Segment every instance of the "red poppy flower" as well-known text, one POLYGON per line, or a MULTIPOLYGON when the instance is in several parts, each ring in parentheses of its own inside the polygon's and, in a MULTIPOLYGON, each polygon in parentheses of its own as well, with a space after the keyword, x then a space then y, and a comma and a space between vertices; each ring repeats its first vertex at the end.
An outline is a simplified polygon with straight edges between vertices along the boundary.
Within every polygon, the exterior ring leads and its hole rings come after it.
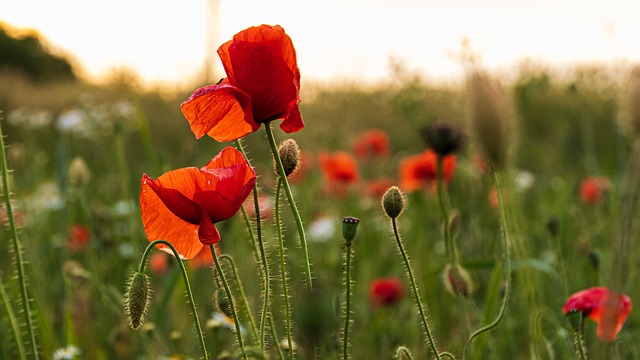
POLYGON ((152 272, 161 275, 165 273, 169 269, 168 257, 167 253, 163 252, 154 252, 149 258, 149 266, 152 272))
POLYGON ((613 341, 618 333, 622 328, 631 311, 632 307, 630 298, 626 295, 617 293, 610 291, 605 287, 593 287, 588 289, 578 292, 570 296, 563 308, 563 313, 568 313, 569 311, 576 310, 581 312, 583 316, 591 318, 597 323, 597 335, 600 340, 605 341, 613 341))
POLYGON ((389 140, 385 131, 374 129, 362 133, 356 140, 354 147, 354 151, 356 155, 362 158, 381 157, 389 155, 389 140))
MULTIPOLYGON (((214 223, 229 219, 237 212, 255 184, 255 173, 242 154, 232 147, 227 147, 201 169, 193 167, 173 170, 154 180, 144 174, 141 181, 141 193, 140 198, 142 218, 144 229, 149 240, 164 239, 172 243, 182 258, 191 259, 206 245, 214 244, 221 239, 214 223)), ((164 244, 157 247, 168 252, 164 244)))
POLYGON ((66 245, 69 250, 74 251, 80 251, 85 249, 89 245, 90 239, 90 233, 86 226, 79 225, 72 225, 69 229, 69 233, 66 245))
MULTIPOLYGON (((405 158, 400 165, 400 177, 401 187, 406 191, 410 192, 418 189, 425 185, 433 185, 437 179, 437 154, 429 149, 421 153, 405 158)), ((456 158, 454 155, 444 156, 443 165, 443 180, 448 183, 452 178, 455 171, 456 163, 456 158)))
POLYGON ((259 128, 261 123, 279 119, 284 119, 280 126, 287 133, 295 132, 305 127, 298 108, 299 101, 300 73, 297 63, 296 53, 290 38, 280 26, 261 25, 244 30, 237 34, 229 41, 220 46, 218 53, 222 61, 227 77, 221 83, 204 87, 195 91, 188 100, 181 104, 181 109, 196 137, 200 138, 206 134, 220 142, 238 139, 259 128))
POLYGON ((404 296, 404 288, 401 282, 396 278, 381 278, 373 281, 370 286, 370 299, 373 305, 378 307, 381 306, 390 306, 399 302, 404 296))
POLYGON ((359 177, 357 165, 355 160, 349 153, 342 151, 338 151, 337 153, 331 154, 324 152, 319 155, 319 159, 321 166, 323 172, 328 181, 342 183, 353 183, 357 181, 359 177))
POLYGON ((588 177, 582 180, 580 190, 580 198, 583 203, 590 205, 595 205, 601 201, 605 193, 608 189, 610 185, 609 179, 602 177, 588 177))
POLYGON ((370 198, 380 201, 389 188, 395 185, 396 181, 391 178, 379 178, 375 179, 369 180, 364 184, 363 189, 365 195, 370 198))

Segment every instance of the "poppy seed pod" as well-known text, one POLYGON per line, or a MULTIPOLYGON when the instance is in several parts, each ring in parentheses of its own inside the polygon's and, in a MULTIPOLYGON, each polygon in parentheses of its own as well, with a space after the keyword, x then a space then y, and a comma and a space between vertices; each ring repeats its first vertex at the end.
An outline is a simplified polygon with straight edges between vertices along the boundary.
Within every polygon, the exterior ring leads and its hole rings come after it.
POLYGON ((471 126, 476 139, 483 150, 487 159, 491 161, 495 167, 502 167, 506 164, 510 135, 510 122, 507 104, 507 99, 503 89, 485 75, 478 73, 474 73, 469 82, 469 104, 470 108, 471 126))
POLYGON ((135 272, 131 277, 126 290, 124 299, 125 313, 129 326, 134 330, 140 327, 148 310, 150 302, 149 279, 146 274, 139 272, 135 272))
POLYGON ((438 123, 435 123, 423 129, 421 133, 426 142, 433 150, 437 154, 441 157, 454 153, 455 153, 463 147, 464 143, 464 136, 462 132, 454 126, 447 123, 442 122, 438 123))
POLYGON ((395 186, 391 186, 383 196, 382 203, 383 208, 385 212, 391 219, 395 219, 400 215, 404 208, 404 200, 403 195, 399 188, 395 186))
POLYGON ((345 217, 341 220, 343 225, 342 228, 343 239, 344 237, 347 246, 350 246, 357 233, 358 228, 360 221, 360 219, 353 217, 345 217))
MULTIPOLYGON (((300 150, 295 140, 291 139, 287 139, 279 146, 278 151, 284 170, 286 178, 297 170, 299 166, 300 150)), ((274 160, 275 173, 280 176, 279 170, 274 160)))

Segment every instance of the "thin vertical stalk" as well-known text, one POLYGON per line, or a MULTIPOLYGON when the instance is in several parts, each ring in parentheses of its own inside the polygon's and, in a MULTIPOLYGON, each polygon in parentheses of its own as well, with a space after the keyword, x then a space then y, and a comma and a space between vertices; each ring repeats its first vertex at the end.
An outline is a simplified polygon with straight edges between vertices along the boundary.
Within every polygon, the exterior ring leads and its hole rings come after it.
POLYGON ((10 231, 12 239, 12 244, 16 262, 16 267, 20 291, 22 307, 25 323, 30 340, 31 346, 31 351, 33 352, 35 359, 39 359, 38 349, 38 345, 35 334, 31 310, 29 304, 29 297, 27 283, 24 266, 24 261, 22 258, 22 246, 19 240, 12 207, 10 195, 10 186, 8 178, 8 166, 5 151, 4 136, 0 126, 0 153, 2 157, 2 176, 3 194, 5 201, 5 208, 10 231))
POLYGON ((351 296, 351 244, 352 243, 348 242, 345 244, 346 248, 346 276, 345 285, 346 289, 345 312, 345 316, 343 338, 343 360, 348 360, 348 336, 350 320, 351 296))
MULTIPOLYGON (((313 289, 310 263, 304 227, 292 192, 286 176, 282 176, 284 187, 288 202, 292 211, 292 213, 296 223, 304 256, 305 266, 305 271, 308 285, 311 290, 313 289)), ((265 123, 265 128, 274 159, 278 168, 279 174, 285 174, 284 167, 280 158, 276 143, 270 123, 265 123)))
POLYGON ((240 320, 237 313, 232 295, 228 282, 224 273, 214 246, 215 245, 209 245, 215 265, 216 269, 221 280, 227 296, 229 300, 229 305, 232 315, 234 322, 236 335, 237 335, 238 344, 242 353, 242 357, 246 360, 248 360, 247 352, 246 351, 241 333, 240 320))
POLYGON ((584 321, 582 321, 579 327, 576 329, 575 334, 575 346, 580 360, 587 360, 586 349, 585 350, 584 339, 584 321))
POLYGON ((437 194, 438 202, 444 225, 444 235, 445 245, 449 258, 450 264, 455 274, 457 271, 457 267, 455 266, 457 262, 457 256, 453 242, 449 225, 449 211, 446 203, 445 202, 445 194, 443 180, 443 157, 439 155, 437 157, 437 194))
POLYGON ((276 188, 275 197, 275 207, 274 205, 276 227, 279 246, 280 264, 283 290, 283 294, 285 305, 285 323, 287 339, 289 350, 289 358, 293 360, 294 358, 294 352, 291 328, 291 310, 288 291, 286 266, 284 245, 281 220, 280 217, 280 194, 283 182, 283 176, 279 176, 276 188))
POLYGON ((431 351, 437 360, 441 358, 431 333, 427 318, 420 297, 410 262, 408 257, 405 251, 400 237, 398 232, 396 218, 391 218, 394 235, 399 249, 403 258, 404 262, 415 298, 423 325, 431 351))
MULTIPOLYGON (((254 205, 256 217, 256 230, 260 253, 260 255, 263 271, 263 286, 265 294, 264 293, 260 324, 260 337, 259 341, 261 350, 264 354, 265 350, 265 337, 267 317, 269 316, 270 294, 271 296, 270 285, 271 281, 269 269, 262 233, 261 218, 258 194, 258 186, 256 181, 253 189, 254 205)), ((237 147, 242 153, 249 163, 247 155, 240 140, 235 141, 237 147)))
POLYGON ((191 306, 195 324, 203 354, 205 360, 209 359, 203 334, 199 319, 197 315, 197 310, 190 284, 187 271, 179 254, 171 243, 166 240, 155 240, 148 245, 143 254, 139 268, 139 273, 144 273, 147 261, 147 258, 152 248, 161 243, 169 247, 172 251, 182 273, 185 284, 188 299, 191 306))
POLYGON ((0 282, 0 295, 4 304, 11 329, 13 333, 17 350, 18 351, 18 355, 21 360, 27 360, 23 341, 20 332, 17 320, 14 313, 9 297, 2 282, 0 282))
POLYGON ((499 312, 495 319, 490 323, 473 332, 465 344, 463 352, 463 359, 466 358, 467 349, 475 338, 479 335, 496 327, 502 319, 509 299, 511 287, 511 265, 510 242, 510 236, 506 216, 506 212, 502 195, 500 177, 495 167, 492 167, 492 171, 499 202, 501 225, 501 230, 503 241, 503 245, 506 258, 506 277, 505 292, 499 312))
POLYGON ((258 340, 258 335, 254 319, 249 306, 239 275, 233 259, 230 255, 226 254, 221 254, 220 258, 228 261, 233 273, 234 278, 237 286, 239 290, 240 296, 243 302, 243 305, 248 316, 252 332, 254 339, 258 340))

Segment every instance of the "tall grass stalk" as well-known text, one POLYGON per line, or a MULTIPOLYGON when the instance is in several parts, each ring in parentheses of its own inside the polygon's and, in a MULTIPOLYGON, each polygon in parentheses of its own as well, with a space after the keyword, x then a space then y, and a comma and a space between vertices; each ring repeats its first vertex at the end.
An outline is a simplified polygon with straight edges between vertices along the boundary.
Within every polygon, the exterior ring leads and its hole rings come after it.
MULTIPOLYGON (((308 286, 312 290, 313 288, 311 270, 305 232, 300 214, 297 207, 295 200, 286 176, 282 176, 283 183, 288 202, 292 211, 297 227, 304 256, 303 256, 305 263, 305 272, 308 286)), ((280 174, 286 174, 284 167, 280 158, 276 143, 270 123, 265 123, 265 129, 275 163, 280 174)))
MULTIPOLYGON (((253 192, 254 206, 256 218, 256 232, 260 253, 262 267, 264 295, 263 300, 260 323, 259 341, 261 350, 264 354, 265 348, 266 324, 269 315, 270 298, 271 292, 270 288, 271 280, 269 266, 267 259, 262 232, 261 218, 258 193, 258 187, 257 182, 254 185, 253 192)), ((236 146, 242 153, 249 164, 249 160, 240 139, 235 141, 236 146)))
POLYGON ((498 198, 500 212, 501 226, 501 230, 506 261, 506 281, 503 300, 497 316, 492 322, 480 328, 471 334, 464 346, 463 355, 464 360, 466 357, 467 349, 475 338, 485 332, 489 331, 498 325, 502 319, 509 299, 511 288, 511 269, 510 236, 506 215, 506 212, 502 194, 500 176, 495 166, 492 166, 492 170, 496 191, 498 198))
POLYGON ((290 359, 294 359, 294 351, 291 327, 291 309, 289 295, 289 290, 287 282, 288 275, 286 270, 285 251, 283 237, 282 225, 280 217, 280 202, 282 183, 283 185, 282 175, 279 175, 275 193, 275 204, 274 208, 275 214, 275 219, 279 248, 280 265, 283 291, 283 297, 285 305, 285 326, 290 359))
MULTIPOLYGON (((29 302, 30 302, 26 275, 25 270, 25 262, 22 256, 22 245, 19 239, 11 202, 11 196, 9 180, 9 173, 6 156, 4 140, 4 136, 0 125, 0 153, 2 157, 2 182, 7 220, 9 224, 9 229, 12 239, 12 244, 14 252, 17 274, 20 291, 22 309, 21 310, 24 315, 26 330, 30 340, 31 350, 35 359, 39 359, 38 349, 38 345, 35 332, 35 325, 33 320, 29 302)), ((3 116, 0 112, 0 124, 3 116)))
MULTIPOLYGON (((209 359, 204 336, 197 313, 197 310, 190 284, 187 271, 180 256, 172 244, 166 240, 155 240, 148 245, 145 250, 141 259, 138 272, 144 274, 145 269, 150 251, 158 244, 163 244, 169 247, 173 253, 182 273, 185 284, 188 300, 191 306, 195 325, 203 354, 205 360, 209 359)), ((214 251, 213 246, 211 251, 214 251)))

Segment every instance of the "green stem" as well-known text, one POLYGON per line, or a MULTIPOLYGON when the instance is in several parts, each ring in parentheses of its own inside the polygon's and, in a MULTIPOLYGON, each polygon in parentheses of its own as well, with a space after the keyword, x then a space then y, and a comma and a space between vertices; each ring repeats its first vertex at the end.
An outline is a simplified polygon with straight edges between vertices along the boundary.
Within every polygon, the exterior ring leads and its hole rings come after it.
MULTIPOLYGON (((270 285, 271 281, 262 233, 261 219, 258 192, 258 187, 257 182, 254 185, 253 191, 254 205, 256 217, 256 229, 261 261, 263 270, 263 285, 265 294, 263 300, 262 310, 260 322, 260 337, 259 341, 261 350, 264 354, 265 350, 265 333, 267 318, 269 313, 270 295, 270 285)), ((240 140, 235 141, 237 147, 242 153, 249 163, 247 155, 240 140)))
POLYGON ((241 333, 240 320, 237 314, 232 295, 228 282, 224 273, 214 246, 213 244, 209 246, 213 257, 216 269, 221 279, 226 293, 229 300, 229 305, 232 315, 234 322, 236 335, 237 335, 238 344, 242 353, 243 358, 247 360, 248 358, 241 333))
POLYGON ((405 251, 397 229, 397 225, 396 218, 391 218, 395 238, 399 249, 403 258, 404 262, 409 278, 421 318, 427 339, 432 352, 437 359, 440 360, 440 355, 436 347, 436 345, 431 333, 430 329, 418 290, 410 262, 408 257, 405 251))
POLYGON ((144 273, 147 261, 147 258, 151 250, 158 244, 163 244, 169 247, 173 253, 182 273, 185 284, 188 300, 191 306, 195 325, 202 350, 204 359, 206 360, 209 358, 207 352, 206 345, 198 316, 197 315, 197 310, 190 284, 187 271, 179 254, 171 243, 166 240, 155 240, 148 245, 145 250, 141 259, 138 272, 140 273, 144 273))
POLYGON ((457 261, 457 256, 453 242, 449 225, 449 213, 447 205, 445 203, 445 197, 443 175, 443 156, 437 156, 437 195, 440 211, 443 219, 444 227, 444 234, 445 244, 448 254, 450 263, 454 273, 458 271, 456 265, 457 261))
POLYGON ((238 272, 233 259, 230 255, 226 254, 222 254, 219 258, 224 259, 228 261, 232 270, 234 278, 240 294, 246 312, 249 319, 250 324, 254 338, 257 340, 258 336, 256 327, 255 322, 248 303, 238 272))
POLYGON ((38 345, 35 334, 31 310, 29 304, 29 298, 24 266, 24 261, 22 258, 22 248, 19 240, 14 218, 10 195, 10 186, 8 178, 8 166, 5 151, 4 136, 0 126, 0 153, 2 157, 2 176, 3 194, 5 201, 6 215, 9 223, 9 227, 12 238, 12 244, 14 252, 21 297, 22 309, 28 334, 30 338, 31 350, 33 352, 35 359, 39 359, 38 349, 38 345))
POLYGON ((346 244, 346 276, 345 285, 346 289, 345 312, 345 317, 343 337, 343 360, 348 360, 348 335, 350 319, 351 295, 351 245, 348 241, 346 244))
MULTIPOLYGON (((284 186, 288 202, 292 211, 292 213, 296 223, 304 256, 306 277, 310 289, 312 290, 313 288, 310 263, 304 227, 289 184, 286 176, 281 176, 284 186)), ((278 169, 279 174, 285 174, 284 168, 281 160, 279 154, 273 133, 270 123, 265 123, 265 128, 274 159, 278 169)))
POLYGON ((575 338, 576 336, 576 345, 575 343, 580 360, 587 360, 586 349, 585 351, 584 342, 584 320, 580 325, 578 329, 576 329, 575 338))
POLYGON ((276 328, 274 323, 273 316, 269 316, 268 320, 269 320, 270 327, 271 333, 274 343, 273 343, 278 353, 281 360, 285 360, 285 356, 281 347, 279 343, 279 339, 276 332, 276 328))
POLYGON ((275 204, 274 208, 275 212, 275 221, 277 230, 277 234, 279 246, 281 276, 282 278, 283 294, 285 305, 285 321, 288 346, 289 346, 289 355, 290 359, 294 360, 294 353, 291 329, 291 309, 289 299, 287 280, 287 275, 285 263, 285 253, 281 221, 280 216, 280 194, 283 181, 281 176, 279 176, 276 189, 275 198, 275 204))
POLYGON ((502 195, 500 178, 494 166, 492 169, 496 190, 498 196, 501 221, 501 230, 503 241, 503 245, 506 258, 506 275, 505 294, 497 317, 490 323, 473 332, 465 344, 463 354, 463 359, 466 358, 467 349, 471 344, 475 337, 483 333, 492 329, 498 325, 504 314, 510 294, 511 286, 511 273, 510 236, 506 216, 506 212, 502 195))
POLYGON ((403 346, 399 346, 396 351, 394 359, 398 360, 402 360, 402 358, 403 356, 409 359, 410 360, 414 360, 414 358, 408 349, 409 348, 407 348, 403 346))
POLYGON ((14 336, 15 342, 18 352, 19 358, 22 360, 27 360, 26 355, 24 347, 17 320, 14 313, 10 300, 3 283, 0 282, 0 295, 5 306, 6 311, 10 326, 14 336))

